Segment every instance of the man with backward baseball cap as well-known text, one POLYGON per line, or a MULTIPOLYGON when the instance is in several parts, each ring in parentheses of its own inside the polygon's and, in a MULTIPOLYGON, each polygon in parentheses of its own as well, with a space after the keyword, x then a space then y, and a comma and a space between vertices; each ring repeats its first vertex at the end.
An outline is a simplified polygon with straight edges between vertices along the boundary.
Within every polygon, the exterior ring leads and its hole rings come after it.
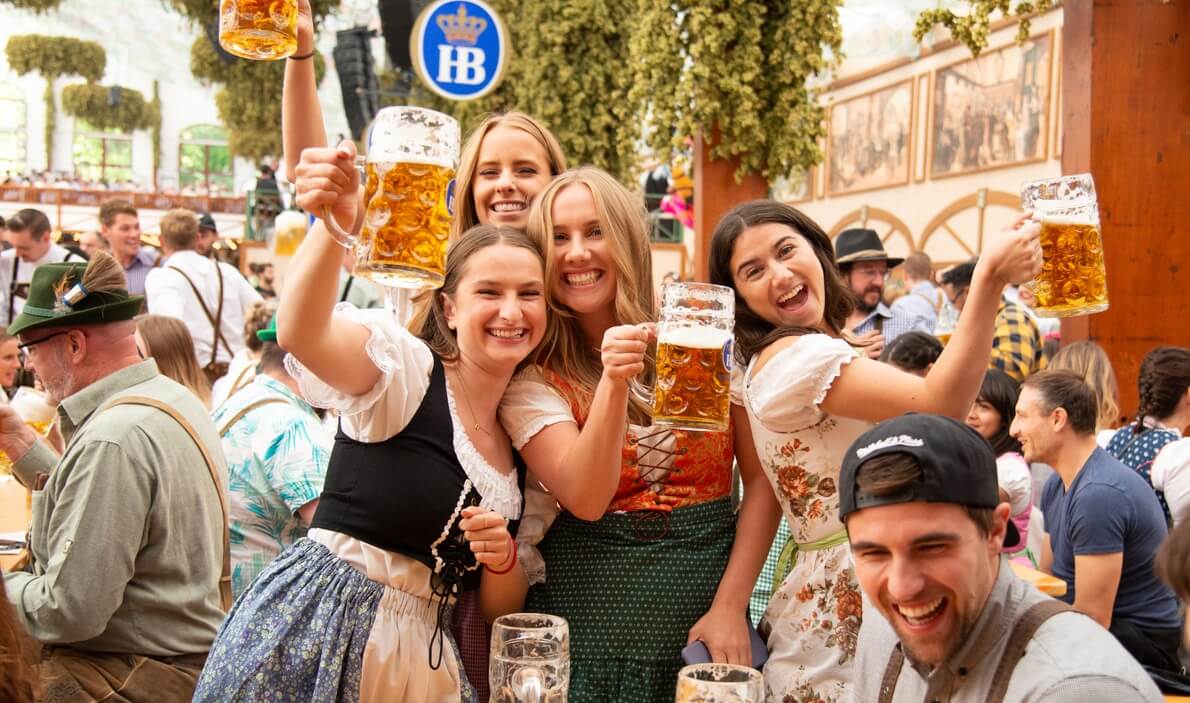
POLYGON ((935 701, 993 703, 1004 701, 1162 701, 1161 694, 1144 670, 1108 632, 1090 618, 1045 595, 1016 576, 1001 555, 1001 545, 1013 545, 1020 537, 1009 518, 1010 506, 999 500, 994 453, 977 432, 948 417, 911 413, 879 424, 858 438, 845 455, 840 477, 840 516, 847 529, 858 581, 871 607, 867 608, 857 647, 855 700, 876 703, 935 701))

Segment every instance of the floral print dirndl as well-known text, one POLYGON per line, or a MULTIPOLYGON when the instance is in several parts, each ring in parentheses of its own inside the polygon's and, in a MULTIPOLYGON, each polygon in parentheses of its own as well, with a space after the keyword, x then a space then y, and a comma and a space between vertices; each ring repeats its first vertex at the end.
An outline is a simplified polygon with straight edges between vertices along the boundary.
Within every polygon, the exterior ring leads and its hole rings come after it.
POLYGON ((763 670, 769 701, 779 703, 838 703, 849 700, 853 660, 861 621, 863 601, 854 572, 843 524, 838 519, 838 477, 843 455, 854 439, 871 426, 867 423, 827 415, 819 406, 844 365, 857 356, 845 341, 820 334, 806 335, 775 355, 757 372, 750 365, 744 383, 744 401, 760 460, 781 506, 791 535, 792 568, 775 589, 761 622, 761 632, 767 634, 770 656, 763 670))

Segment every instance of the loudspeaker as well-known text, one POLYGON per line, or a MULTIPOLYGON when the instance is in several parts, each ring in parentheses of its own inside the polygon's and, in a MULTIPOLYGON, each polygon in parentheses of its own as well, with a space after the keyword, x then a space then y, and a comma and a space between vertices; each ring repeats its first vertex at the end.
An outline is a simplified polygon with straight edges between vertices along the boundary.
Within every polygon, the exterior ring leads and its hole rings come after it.
POLYGON ((379 108, 379 87, 373 65, 369 41, 376 32, 361 27, 336 32, 337 42, 333 54, 341 87, 343 104, 353 138, 359 139, 379 108))

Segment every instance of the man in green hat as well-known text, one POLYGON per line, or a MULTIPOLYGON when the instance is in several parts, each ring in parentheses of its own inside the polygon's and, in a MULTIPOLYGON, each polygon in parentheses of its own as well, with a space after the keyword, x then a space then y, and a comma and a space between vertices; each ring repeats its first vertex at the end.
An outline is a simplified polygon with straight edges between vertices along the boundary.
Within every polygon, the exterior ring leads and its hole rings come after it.
POLYGON ((188 701, 224 612, 219 589, 227 547, 223 497, 226 469, 217 434, 200 401, 187 389, 160 374, 154 360, 141 360, 134 342, 134 320, 143 299, 128 294, 122 268, 109 254, 97 253, 90 263, 47 264, 34 271, 28 301, 8 331, 19 337, 29 365, 41 380, 51 404, 59 405, 56 422, 67 445, 59 458, 8 406, 0 406, 0 447, 13 461, 13 475, 34 491, 30 569, 5 575, 6 593, 26 631, 43 644, 40 672, 46 701, 87 701, 111 698, 112 686, 120 686, 119 700, 188 701))

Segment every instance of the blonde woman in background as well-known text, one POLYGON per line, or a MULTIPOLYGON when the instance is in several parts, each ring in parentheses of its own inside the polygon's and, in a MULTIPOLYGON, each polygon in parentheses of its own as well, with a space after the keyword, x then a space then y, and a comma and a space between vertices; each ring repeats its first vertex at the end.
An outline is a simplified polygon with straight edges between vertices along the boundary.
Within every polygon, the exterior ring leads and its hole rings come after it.
POLYGON ((162 374, 191 390, 202 402, 207 409, 211 409, 211 392, 207 381, 199 366, 195 356, 193 340, 187 327, 180 319, 164 315, 146 314, 136 318, 135 342, 138 350, 143 358, 153 358, 162 374))
POLYGON ((1096 429, 1097 443, 1105 448, 1114 434, 1114 428, 1119 422, 1118 385, 1110 359, 1102 347, 1093 341, 1081 341, 1062 346, 1049 363, 1047 369, 1067 369, 1081 375, 1094 392, 1097 403, 1096 429))
POLYGON ((255 376, 263 344, 257 336, 257 332, 266 328, 276 311, 276 300, 265 300, 254 304, 249 310, 245 319, 244 338, 245 348, 235 354, 230 361, 227 374, 217 380, 211 389, 211 407, 216 408, 237 391, 249 385, 255 376))

